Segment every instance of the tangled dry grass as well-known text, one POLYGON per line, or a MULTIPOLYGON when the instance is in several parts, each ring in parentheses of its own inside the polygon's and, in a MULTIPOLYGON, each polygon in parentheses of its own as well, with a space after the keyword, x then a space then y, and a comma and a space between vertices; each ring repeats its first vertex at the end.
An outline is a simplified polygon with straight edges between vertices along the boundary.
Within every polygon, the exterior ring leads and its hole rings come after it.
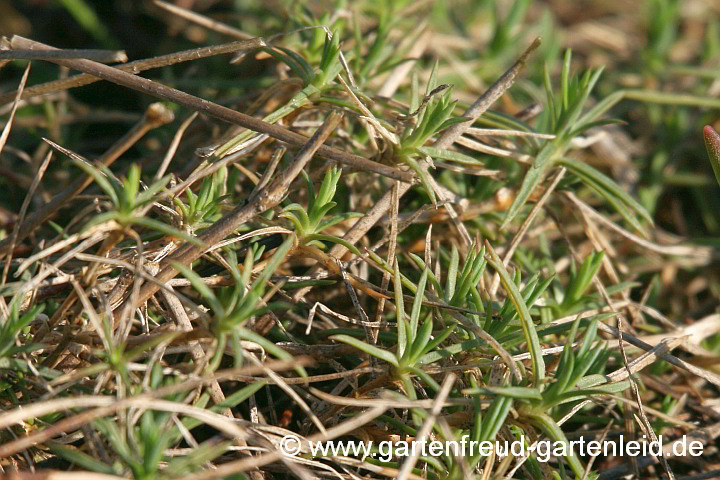
POLYGON ((720 198, 703 145, 702 126, 720 123, 720 11, 710 1, 586 2, 358 2, 351 4, 216 2, 143 2, 129 23, 122 2, 62 1, 64 29, 84 32, 100 50, 70 50, 56 37, 52 43, 31 28, 46 13, 8 6, 8 34, 0 46, 3 73, 0 202, 0 469, 12 478, 353 478, 441 479, 584 478, 717 478, 720 474, 717 441, 720 431, 720 322, 717 272, 720 198), (478 440, 572 441, 619 439, 644 441, 663 439, 665 455, 584 457, 573 450, 544 462, 535 455, 410 455, 391 458, 311 454, 310 441, 478 440), (146 60, 116 50, 121 23, 158 44, 146 60), (279 445, 288 434, 299 438, 300 455, 284 456, 279 445), (676 445, 692 440, 702 446, 702 456, 677 455, 676 445))

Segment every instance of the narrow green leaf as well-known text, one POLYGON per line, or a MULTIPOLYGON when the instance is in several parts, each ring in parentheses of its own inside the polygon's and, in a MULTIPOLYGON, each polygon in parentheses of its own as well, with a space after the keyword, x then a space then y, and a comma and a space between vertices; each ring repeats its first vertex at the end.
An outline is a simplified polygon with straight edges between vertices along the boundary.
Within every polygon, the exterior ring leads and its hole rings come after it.
POLYGON ((435 192, 429 178, 427 170, 418 164, 413 158, 407 156, 403 158, 407 164, 417 173, 420 178, 421 182, 427 193, 432 203, 437 204, 435 192))
MULTIPOLYGON (((271 341, 249 329, 242 327, 235 327, 234 331, 241 339, 253 342, 258 344, 268 352, 280 359, 287 360, 293 360, 294 358, 291 354, 281 348, 271 341)), ((306 377, 307 373, 303 367, 298 366, 294 368, 301 376, 306 377)))
POLYGON ((395 355, 388 351, 347 335, 334 335, 327 338, 333 340, 348 344, 356 348, 377 358, 385 361, 396 367, 398 366, 398 361, 395 355))
POLYGON ((155 195, 163 189, 171 179, 172 175, 168 175, 158 180, 143 191, 138 194, 135 199, 135 205, 140 206, 145 204, 151 201, 155 195))
POLYGON ((581 389, 593 387, 597 385, 603 384, 608 381, 608 377, 602 374, 593 374, 581 378, 577 381, 576 386, 577 389, 581 389))
POLYGON ((267 283, 276 270, 285 259, 288 253, 293 246, 293 239, 291 235, 279 246, 262 272, 253 283, 253 290, 256 290, 258 286, 263 288, 267 283))
POLYGON ((517 194, 502 223, 501 229, 505 228, 517 215, 525 204, 530 196, 537 186, 543 182, 550 168, 555 164, 558 153, 558 145, 554 142, 548 142, 542 149, 536 158, 533 164, 526 174, 520 189, 517 194))
POLYGON ((402 358, 406 349, 410 346, 407 335, 404 308, 404 301, 402 289, 402 282, 399 270, 399 266, 396 258, 395 257, 394 273, 394 291, 396 312, 396 316, 398 339, 398 345, 397 352, 398 358, 402 358))
POLYGON ((519 399, 535 399, 540 400, 543 398, 539 388, 523 387, 501 387, 488 386, 484 387, 479 387, 464 389, 461 392, 466 395, 495 395, 509 397, 519 399))
POLYGON ((423 273, 419 281, 415 299, 413 303, 410 319, 410 330, 409 334, 410 342, 413 344, 417 335, 419 321, 424 293, 428 276, 429 269, 426 268, 423 273))
POLYGON ((459 253, 457 247, 453 242, 451 253, 451 258, 447 274, 444 296, 446 302, 450 302, 453 297, 455 290, 459 261, 459 253))
POLYGON ((521 322, 531 357, 534 383, 537 387, 545 377, 545 366, 542 354, 542 350, 535 327, 526 304, 521 294, 505 268, 502 261, 497 255, 489 244, 487 244, 489 253, 486 257, 489 263, 496 271, 500 275, 500 279, 503 286, 515 307, 521 322))
POLYGON ((139 191, 141 171, 139 165, 133 163, 129 170, 127 179, 124 183, 124 196, 126 197, 129 207, 132 207, 139 191))
POLYGON ((624 95, 624 91, 616 91, 599 101, 577 120, 576 125, 585 125, 595 121, 623 99, 624 95))
POLYGON ((447 327, 438 335, 433 339, 427 343, 422 352, 416 357, 419 357, 413 361, 417 363, 418 358, 425 355, 439 345, 450 336, 455 329, 457 324, 454 324, 448 327, 447 327))
POLYGON ((482 432, 481 437, 482 441, 493 441, 500 429, 504 424, 513 402, 513 398, 506 396, 497 396, 491 405, 488 413, 483 420, 482 432))
POLYGON ((586 398, 593 395, 599 395, 617 393, 621 392, 630 387, 629 381, 626 380, 618 382, 595 386, 591 388, 571 390, 560 395, 553 405, 557 405, 586 398))
POLYGON ((171 266, 179 272, 189 280, 191 284, 202 296, 209 304, 216 316, 223 317, 225 314, 225 309, 219 300, 199 275, 186 266, 176 261, 170 261, 171 266))
POLYGON ((417 337, 413 343, 408 353, 406 354, 411 363, 413 363, 415 359, 419 358, 430 340, 432 334, 433 324, 432 318, 428 318, 419 329, 417 337))
POLYGON ((113 475, 117 474, 112 467, 93 457, 73 447, 67 446, 57 442, 50 441, 45 443, 45 444, 50 451, 69 462, 77 465, 85 469, 95 472, 109 475, 113 475))
POLYGON ((211 441, 207 441, 192 449, 190 454, 171 460, 167 467, 162 470, 164 478, 177 478, 181 477, 190 471, 197 470, 208 462, 212 461, 226 452, 233 442, 229 441, 224 441, 217 443, 211 441))
POLYGON ((73 163, 94 179, 95 181, 110 198, 114 206, 119 206, 119 199, 115 190, 106 176, 94 166, 87 162, 74 158, 72 158, 73 163))
POLYGON ((361 258, 362 254, 355 245, 339 237, 331 235, 319 234, 315 234, 310 234, 305 237, 306 240, 315 240, 326 241, 341 244, 351 252, 361 258))
POLYGON ((429 387, 433 390, 438 391, 441 389, 441 386, 426 372, 420 368, 414 367, 410 366, 412 367, 408 367, 408 371, 415 374, 429 387))
POLYGON ((591 183, 601 188, 624 203, 652 225, 653 221, 652 217, 646 209, 619 186, 616 182, 586 163, 575 159, 563 157, 558 160, 559 164, 563 165, 574 174, 583 180, 591 183))
POLYGON ((570 443, 562 430, 552 418, 546 414, 542 413, 543 414, 534 414, 529 417, 533 420, 554 442, 560 442, 565 444, 565 448, 568 453, 565 457, 577 478, 583 478, 585 475, 585 469, 582 463, 575 454, 570 443))
POLYGON ((297 203, 293 203, 286 206, 283 210, 278 216, 282 218, 288 218, 293 222, 300 232, 298 233, 305 233, 309 229, 310 223, 310 219, 304 207, 297 203), (288 214, 292 213, 299 222, 300 228, 298 228, 298 225, 288 214))
POLYGON ((129 218, 129 223, 142 226, 155 231, 162 233, 162 234, 180 238, 196 246, 203 247, 204 243, 198 238, 163 222, 147 217, 134 216, 129 218))
POLYGON ((321 221, 316 229, 318 233, 330 227, 349 219, 355 218, 359 218, 364 216, 364 214, 357 212, 345 212, 333 216, 325 220, 321 221))
POLYGON ((570 101, 569 98, 569 84, 570 70, 572 54, 572 50, 568 48, 565 53, 563 64, 563 68, 561 78, 562 106, 562 110, 567 111, 568 110, 570 101))

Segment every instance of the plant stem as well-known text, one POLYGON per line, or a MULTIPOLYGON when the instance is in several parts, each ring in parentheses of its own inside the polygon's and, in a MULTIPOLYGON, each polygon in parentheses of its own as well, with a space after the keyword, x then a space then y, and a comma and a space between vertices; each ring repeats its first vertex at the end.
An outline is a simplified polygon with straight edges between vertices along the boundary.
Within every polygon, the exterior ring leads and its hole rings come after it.
MULTIPOLYGON (((265 133, 274 138, 297 147, 304 146, 308 138, 286 128, 272 124, 212 102, 166 86, 156 82, 124 72, 118 69, 87 60, 70 60, 52 59, 54 63, 85 72, 108 81, 182 105, 193 110, 200 111, 217 119, 241 126, 260 133, 265 133)), ((317 149, 318 155, 359 169, 369 171, 408 183, 413 183, 416 179, 412 173, 368 160, 363 157, 320 144, 317 149)), ((13 48, 27 49, 54 50, 56 48, 15 35, 11 41, 13 48)))

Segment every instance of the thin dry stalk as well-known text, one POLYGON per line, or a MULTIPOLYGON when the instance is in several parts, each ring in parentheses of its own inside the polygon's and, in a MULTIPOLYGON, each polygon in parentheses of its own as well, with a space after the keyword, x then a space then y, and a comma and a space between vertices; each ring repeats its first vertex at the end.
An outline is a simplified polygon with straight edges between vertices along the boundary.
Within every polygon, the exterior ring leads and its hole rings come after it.
POLYGON ((49 165, 52 157, 52 151, 49 151, 39 168, 35 176, 21 207, 17 220, 10 237, 8 253, 0 280, 0 285, 5 285, 12 260, 12 256, 19 234, 20 226, 24 220, 32 198, 43 177, 45 172, 49 165))
POLYGON ((124 63, 128 61, 127 53, 122 50, 117 51, 109 50, 85 49, 58 49, 60 50, 49 52, 43 52, 31 50, 10 50, 0 51, 0 61, 5 60, 14 60, 18 59, 29 60, 73 59, 87 59, 102 63, 124 63))
MULTIPOLYGON (((197 259, 210 247, 223 240, 242 225, 257 215, 279 204, 286 194, 288 188, 340 122, 343 114, 332 112, 321 128, 312 137, 296 156, 294 163, 268 186, 259 191, 257 195, 245 205, 238 206, 202 233, 198 238, 206 247, 201 247, 194 245, 186 244, 178 248, 174 253, 161 263, 162 270, 155 276, 158 283, 165 283, 177 275, 177 271, 172 267, 171 262, 177 262, 183 265, 188 265, 197 259)), ((138 301, 143 302, 149 299, 158 289, 157 283, 150 283, 145 285, 139 294, 138 301)))
MULTIPOLYGON (((173 102, 223 121, 241 126, 253 131, 266 134, 276 139, 297 147, 305 145, 307 138, 280 125, 272 124, 212 102, 163 85, 157 82, 133 75, 118 69, 87 60, 57 60, 51 62, 85 72, 102 79, 160 98, 173 102)), ((396 169, 332 147, 321 145, 317 151, 320 156, 350 166, 406 182, 413 183, 415 178, 412 173, 396 169)), ((13 47, 44 50, 54 50, 54 48, 16 35, 11 40, 13 47)))
MULTIPOLYGON (((540 199, 533 208, 528 216, 524 221, 517 233, 515 235, 503 258, 503 264, 507 267, 515 251, 530 227, 533 221, 548 200, 550 196, 564 176, 566 171, 563 166, 558 172, 550 186, 545 191, 540 199)), ((497 272, 493 275, 493 280, 489 292, 491 297, 495 296, 499 287, 500 277, 497 272)))
MULTIPOLYGON (((137 74, 147 70, 169 66, 180 63, 222 54, 233 53, 244 50, 253 50, 267 45, 263 38, 255 38, 251 40, 239 41, 188 50, 146 59, 140 60, 117 66, 118 70, 137 74)), ((81 74, 71 77, 40 84, 27 89, 21 94, 21 99, 26 100, 36 96, 50 94, 56 92, 61 92, 100 81, 98 77, 88 74, 81 74)), ((18 92, 16 91, 0 95, 0 106, 12 101, 18 92)))
MULTIPOLYGON (((449 395, 452 387, 455 382, 456 378, 455 374, 450 373, 445 378, 430 410, 429 414, 423 423, 416 437, 415 442, 422 443, 431 431, 435 424, 436 420, 442 409, 443 404, 449 395)), ((419 453, 413 449, 413 454, 404 461, 397 476, 397 480, 407 480, 409 474, 417 463, 419 453)))
MULTIPOLYGON (((161 103, 152 103, 141 120, 127 133, 116 142, 99 158, 98 162, 108 167, 150 131, 173 121, 174 117, 173 112, 161 103)), ((54 196, 52 200, 31 214, 18 228, 18 232, 16 242, 22 241, 39 226, 43 224, 75 197, 81 193, 93 182, 92 178, 86 175, 82 175, 58 194, 54 196)), ((0 242, 0 258, 7 254, 10 243, 9 238, 0 242)))

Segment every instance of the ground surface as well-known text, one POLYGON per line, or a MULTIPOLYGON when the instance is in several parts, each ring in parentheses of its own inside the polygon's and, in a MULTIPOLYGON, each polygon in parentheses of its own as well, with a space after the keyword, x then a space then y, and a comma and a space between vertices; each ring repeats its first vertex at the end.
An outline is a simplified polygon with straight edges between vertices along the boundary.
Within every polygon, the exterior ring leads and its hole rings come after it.
POLYGON ((478 478, 715 478, 720 475, 720 368, 719 278, 720 194, 703 142, 703 125, 720 128, 720 7, 710 0, 495 2, 276 2, 189 0, 173 2, 34 0, 0 3, 1 48, 19 60, 0 60, 3 133, 0 144, 0 466, 6 474, 137 478, 478 478), (523 440, 528 446, 550 441, 567 449, 549 455, 411 454, 399 450, 401 441, 460 440, 523 440), (589 455, 577 441, 618 441, 661 439, 666 455, 589 455), (318 439, 374 444, 373 455, 311 452, 318 439), (101 66, 122 48, 138 77, 101 66), (697 456, 676 454, 684 438, 703 452, 697 456), (298 456, 283 456, 286 437, 301 448, 298 456), (63 49, 94 49, 75 58, 67 50, 48 54, 46 45, 63 49))

